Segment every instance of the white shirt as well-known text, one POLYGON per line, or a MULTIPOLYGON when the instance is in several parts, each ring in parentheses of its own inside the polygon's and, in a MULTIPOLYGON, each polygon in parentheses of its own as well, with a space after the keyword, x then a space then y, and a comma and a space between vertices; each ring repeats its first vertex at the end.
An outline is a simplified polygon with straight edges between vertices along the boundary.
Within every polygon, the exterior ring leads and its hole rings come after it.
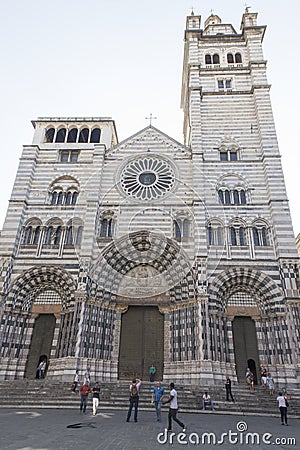
POLYGON ((284 396, 278 396, 277 398, 278 404, 279 402, 278 406, 281 407, 286 407, 286 400, 284 396))
POLYGON ((172 396, 173 397, 171 401, 170 402, 170 408, 173 409, 178 409, 177 393, 175 389, 172 389, 170 392, 170 396, 172 396))

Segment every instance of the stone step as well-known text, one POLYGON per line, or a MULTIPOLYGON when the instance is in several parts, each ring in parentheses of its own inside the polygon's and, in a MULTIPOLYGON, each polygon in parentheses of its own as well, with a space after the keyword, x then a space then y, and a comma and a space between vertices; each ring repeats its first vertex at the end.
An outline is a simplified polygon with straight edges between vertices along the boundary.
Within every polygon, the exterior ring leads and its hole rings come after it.
MULTIPOLYGON (((202 412, 202 396, 205 391, 209 392, 214 402, 217 413, 241 414, 279 415, 274 395, 271 397, 261 386, 256 388, 255 394, 250 394, 248 386, 239 385, 232 387, 236 403, 225 401, 225 391, 223 386, 201 386, 185 385, 177 387, 180 406, 180 410, 184 412, 205 413, 211 413, 210 409, 202 412)), ((70 391, 70 383, 47 380, 17 380, 13 381, 0 381, 0 394, 1 402, 5 407, 28 408, 54 408, 79 409, 79 396, 70 391)), ((128 381, 120 381, 115 383, 101 382, 101 397, 100 404, 102 409, 127 409, 129 393, 128 388, 128 381)), ((150 411, 155 409, 150 401, 153 383, 145 382, 141 386, 139 406, 141 410, 150 411)), ((291 394, 292 400, 289 409, 289 416, 300 417, 300 390, 293 390, 291 394)), ((90 407, 92 402, 89 398, 90 407)), ((163 407, 165 411, 168 407, 163 407)))

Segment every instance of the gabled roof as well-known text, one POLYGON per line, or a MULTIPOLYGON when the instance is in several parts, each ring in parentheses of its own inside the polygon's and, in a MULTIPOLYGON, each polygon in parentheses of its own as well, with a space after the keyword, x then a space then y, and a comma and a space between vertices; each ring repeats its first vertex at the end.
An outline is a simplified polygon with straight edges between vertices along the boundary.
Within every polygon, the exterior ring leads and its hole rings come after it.
POLYGON ((173 149, 180 149, 183 153, 191 154, 191 149, 183 144, 172 138, 168 135, 152 125, 148 125, 148 126, 129 137, 112 147, 107 150, 107 154, 111 154, 122 151, 122 149, 126 148, 136 143, 141 142, 142 137, 147 137, 151 140, 152 136, 155 139, 159 138, 165 145, 173 147, 173 149))

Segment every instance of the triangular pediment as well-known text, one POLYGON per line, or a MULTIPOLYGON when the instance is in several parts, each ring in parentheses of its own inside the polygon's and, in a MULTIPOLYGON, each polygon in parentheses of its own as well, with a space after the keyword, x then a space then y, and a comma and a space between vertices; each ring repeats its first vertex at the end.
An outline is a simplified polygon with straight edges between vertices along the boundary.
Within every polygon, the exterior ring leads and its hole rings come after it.
POLYGON ((185 156, 191 156, 191 149, 185 146, 153 126, 148 126, 130 137, 124 140, 115 146, 110 148, 107 152, 107 155, 128 154, 151 152, 156 153, 161 153, 185 156))

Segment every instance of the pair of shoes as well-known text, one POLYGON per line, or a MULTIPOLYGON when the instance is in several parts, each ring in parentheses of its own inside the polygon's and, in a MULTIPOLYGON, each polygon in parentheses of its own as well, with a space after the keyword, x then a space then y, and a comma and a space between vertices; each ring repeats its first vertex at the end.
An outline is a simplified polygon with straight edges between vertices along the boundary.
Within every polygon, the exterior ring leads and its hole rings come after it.
POLYGON ((283 421, 281 424, 282 425, 284 425, 283 421))
POLYGON ((287 422, 285 425, 288 426, 287 422))
POLYGON ((126 422, 130 422, 130 419, 126 419, 126 422))
POLYGON ((137 422, 137 420, 134 420, 134 422, 137 422))
POLYGON ((96 413, 93 413, 93 416, 96 416, 96 413))

